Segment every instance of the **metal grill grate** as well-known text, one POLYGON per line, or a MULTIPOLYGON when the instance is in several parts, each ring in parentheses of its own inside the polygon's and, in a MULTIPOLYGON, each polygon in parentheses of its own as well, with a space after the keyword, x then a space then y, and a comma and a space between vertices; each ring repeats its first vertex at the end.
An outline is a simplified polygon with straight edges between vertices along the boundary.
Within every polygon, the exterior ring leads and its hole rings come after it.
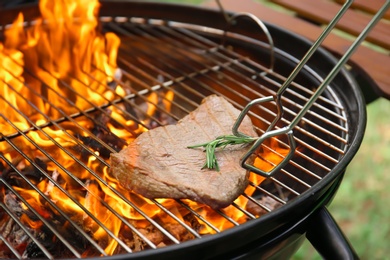
MULTIPOLYGON (((1 113, 2 120, 13 130, 6 133, 2 132, 0 141, 6 149, 0 153, 3 174, 0 178, 1 192, 0 239, 13 257, 23 257, 9 237, 11 231, 20 234, 17 238, 30 244, 26 251, 41 257, 53 258, 58 256, 53 250, 53 246, 61 249, 58 255, 72 257, 108 255, 105 248, 110 240, 119 245, 115 253, 130 253, 140 249, 155 248, 159 246, 137 226, 136 220, 127 218, 104 199, 103 189, 125 204, 142 222, 143 226, 147 225, 163 234, 165 245, 182 243, 160 220, 165 218, 179 225, 193 240, 202 237, 197 228, 189 225, 191 221, 205 224, 214 234, 224 231, 199 213, 198 209, 187 201, 176 201, 175 210, 188 211, 189 220, 178 217, 172 207, 160 200, 151 200, 153 207, 162 210, 158 220, 144 211, 145 202, 137 194, 124 194, 123 190, 102 177, 109 166, 108 159, 110 153, 118 151, 132 138, 139 134, 138 129, 173 123, 196 108, 202 99, 211 94, 222 95, 241 110, 250 100, 276 93, 284 81, 290 67, 277 67, 275 71, 268 69, 267 62, 269 56, 267 44, 230 33, 226 45, 219 44, 223 31, 194 25, 140 18, 102 17, 103 29, 118 34, 122 40, 118 62, 120 69, 119 76, 111 82, 98 82, 100 89, 94 93, 105 102, 98 104, 65 81, 60 84, 71 94, 72 98, 53 91, 46 85, 51 98, 38 93, 28 84, 23 85, 34 98, 41 99, 54 112, 49 116, 11 85, 7 85, 8 91, 13 92, 29 106, 28 110, 42 115, 46 121, 38 123, 12 105, 5 96, 1 96, 1 103, 29 122, 30 128, 23 129, 1 113), (80 195, 102 205, 103 211, 113 219, 122 221, 121 228, 141 240, 141 247, 128 242, 129 238, 111 229, 89 210, 89 206, 75 198, 80 195), (83 216, 99 226, 99 230, 110 238, 103 241, 96 241, 91 234, 97 230, 90 230, 75 219, 72 211, 63 207, 68 201, 56 201, 48 194, 54 190, 67 197, 75 207, 83 212, 83 216), (29 202, 30 196, 20 188, 33 191, 46 208, 38 208, 29 202), (21 221, 21 214, 28 214, 29 218, 42 225, 37 232, 21 221), (72 113, 67 113, 52 101, 53 94, 71 108, 72 113), (255 55, 240 47, 239 43, 248 41, 257 48, 255 55), (87 103, 89 108, 81 109, 74 104, 75 98, 87 103), (145 114, 147 104, 156 110, 152 115, 145 114), (126 92, 119 95, 115 90, 120 85, 126 92), (110 131, 106 123, 114 125, 118 132, 110 131), (38 135, 45 141, 39 144, 33 136, 38 135), (173 100, 169 100, 166 95, 168 91, 173 93, 173 100), (156 101, 150 101, 149 95, 156 93, 156 101), (73 187, 64 186, 65 177, 73 187), (121 132, 126 132, 127 139, 119 136, 121 132), (40 187, 42 182, 48 183, 45 187, 40 187)), ((309 189, 324 177, 338 162, 343 155, 348 143, 348 124, 342 103, 329 86, 326 91, 296 128, 295 138, 298 148, 292 160, 279 173, 260 184, 249 183, 256 191, 252 194, 241 195, 265 213, 274 210, 275 205, 281 206, 309 189)), ((313 94, 311 90, 322 79, 313 71, 307 68, 305 77, 298 77, 284 96, 285 116, 278 127, 289 122, 313 94)), ((276 115, 275 107, 268 105, 259 108, 250 114, 260 134, 276 115)), ((234 203, 233 207, 249 221, 259 217, 254 213, 234 203)), ((221 209, 212 213, 223 217, 233 227, 241 224, 221 209)), ((280 147, 289 148, 284 140, 276 140, 280 147)), ((293 59, 274 50, 280 59, 293 59)), ((27 72, 31 77, 41 81, 33 72, 27 72)), ((274 149, 264 145, 264 149, 274 149)))

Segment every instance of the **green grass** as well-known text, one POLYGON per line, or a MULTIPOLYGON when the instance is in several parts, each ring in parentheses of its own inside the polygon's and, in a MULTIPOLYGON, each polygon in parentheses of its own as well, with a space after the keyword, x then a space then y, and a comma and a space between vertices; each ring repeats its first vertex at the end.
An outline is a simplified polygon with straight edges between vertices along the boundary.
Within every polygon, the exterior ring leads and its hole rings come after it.
POLYGON ((379 100, 368 106, 368 122, 364 140, 358 153, 348 169, 346 178, 338 195, 334 203, 330 208, 345 230, 360 256, 365 259, 384 259, 390 257, 389 238, 390 240, 390 212, 388 209, 388 205, 390 177, 388 173, 390 164, 390 119, 389 115, 390 109, 390 102, 386 100, 379 100))
MULTIPOLYGON (((360 149, 350 165, 348 166, 346 175, 336 196, 329 208, 329 210, 354 247, 361 259, 390 259, 390 249, 389 245, 390 235, 390 212, 388 208, 388 204, 390 180, 389 170, 390 162, 390 119, 389 115, 390 109, 390 102, 386 100, 380 99, 369 105, 367 109, 368 115, 368 121, 365 136, 360 149)), ((302 248, 298 251, 294 257, 295 260, 304 259, 320 259, 319 256, 307 241, 302 248)))

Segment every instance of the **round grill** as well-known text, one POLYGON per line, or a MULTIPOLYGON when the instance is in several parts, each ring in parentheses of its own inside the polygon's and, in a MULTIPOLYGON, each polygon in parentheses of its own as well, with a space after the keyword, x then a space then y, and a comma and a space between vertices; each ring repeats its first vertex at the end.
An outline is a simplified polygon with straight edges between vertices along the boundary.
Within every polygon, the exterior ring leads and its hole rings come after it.
MULTIPOLYGON (((158 16, 151 18, 147 15, 122 15, 117 4, 103 12, 100 20, 103 32, 113 32, 121 38, 117 75, 109 82, 97 82, 99 89, 92 89, 93 97, 84 96, 83 92, 64 81, 59 83, 72 95, 67 97, 47 88, 49 95, 36 92, 31 85, 23 84, 32 96, 26 99, 13 85, 7 85, 8 90, 22 100, 34 114, 39 113, 45 118, 44 122, 36 122, 9 102, 7 96, 1 96, 1 103, 29 122, 31 128, 23 129, 1 113, 2 120, 12 131, 1 134, 2 149, 0 156, 3 173, 0 179, 1 187, 0 239, 9 257, 36 256, 48 258, 65 257, 107 256, 111 254, 134 253, 138 251, 181 244, 188 240, 201 240, 205 234, 215 236, 227 229, 235 229, 247 222, 258 221, 264 216, 281 208, 310 191, 334 170, 350 147, 351 142, 350 113, 346 107, 345 97, 331 84, 294 129, 294 136, 297 146, 294 156, 282 170, 266 180, 254 175, 247 190, 238 200, 248 201, 243 206, 237 201, 228 208, 216 211, 210 210, 205 216, 203 207, 185 200, 148 200, 124 190, 113 180, 105 176, 110 166, 108 162, 109 154, 118 151, 143 131, 162 125, 173 124, 198 106, 203 98, 212 94, 223 96, 240 110, 253 99, 275 94, 299 60, 276 47, 272 49, 275 59, 274 70, 270 69, 270 46, 260 33, 254 38, 234 30, 227 32, 220 28, 170 20, 158 16), (28 244, 21 252, 16 244, 9 242, 7 228, 28 244), (50 115, 45 113, 31 101, 31 97, 41 100, 55 112, 50 115), (66 113, 52 101, 54 95, 72 108, 66 113), (103 214, 113 222, 120 222, 119 231, 110 227, 103 214), (88 104, 85 110, 73 105, 75 98, 88 104), (100 204, 99 213, 92 212, 90 203, 100 204), (43 206, 38 208, 30 202, 33 195, 43 206), (68 199, 57 201, 53 195, 54 191, 68 199), (214 218, 224 219, 225 225, 215 225, 214 218), (127 213, 115 208, 117 204, 125 205, 127 213), (98 230, 105 239, 97 240, 94 236, 98 230), (41 144, 33 138, 37 134, 45 141, 41 144), (95 104, 95 95, 105 102, 95 104), (78 213, 62 204, 73 205, 78 213), (22 215, 26 215, 33 223, 28 224, 22 215), (108 253, 109 244, 116 248, 108 253), (150 208, 160 213, 152 215, 150 208), (157 240, 152 233, 162 237, 157 240), (74 217, 81 214, 82 220, 74 217), (34 229, 34 222, 40 228, 34 229), (91 226, 86 226, 85 218, 91 226)), ((275 128, 287 126, 309 99, 327 71, 316 71, 307 65, 283 95, 284 116, 275 128)), ((275 104, 271 103, 251 109, 250 116, 260 136, 277 114, 275 104)), ((272 144, 263 144, 262 149, 277 154, 289 147, 286 140, 274 138, 272 144)), ((37 80, 42 80, 33 71, 26 71, 28 75, 37 80)), ((138 12, 137 5, 132 12, 138 12)), ((70 78, 76 82, 82 79, 70 78)), ((252 27, 250 22, 244 26, 252 27)))

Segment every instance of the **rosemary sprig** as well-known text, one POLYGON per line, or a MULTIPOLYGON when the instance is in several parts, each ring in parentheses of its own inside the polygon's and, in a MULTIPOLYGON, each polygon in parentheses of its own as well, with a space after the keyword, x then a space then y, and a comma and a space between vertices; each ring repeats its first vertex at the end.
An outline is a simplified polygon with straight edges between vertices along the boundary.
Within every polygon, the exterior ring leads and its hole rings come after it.
POLYGON ((245 144, 250 143, 258 139, 257 138, 244 136, 228 135, 224 135, 216 138, 215 140, 208 142, 200 144, 189 146, 186 148, 197 148, 201 147, 205 148, 206 156, 206 161, 202 168, 203 169, 207 167, 207 168, 211 169, 215 169, 219 172, 219 167, 218 162, 216 156, 216 149, 218 148, 223 149, 228 145, 232 145, 245 144))

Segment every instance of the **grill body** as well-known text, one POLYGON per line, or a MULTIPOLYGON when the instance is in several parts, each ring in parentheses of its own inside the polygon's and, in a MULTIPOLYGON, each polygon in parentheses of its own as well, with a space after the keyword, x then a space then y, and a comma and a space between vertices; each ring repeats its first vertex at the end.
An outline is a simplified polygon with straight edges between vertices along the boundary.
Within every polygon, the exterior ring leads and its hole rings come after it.
MULTIPOLYGON (((187 6, 152 3, 141 1, 103 1, 101 11, 102 30, 116 32, 122 39, 119 65, 135 91, 127 96, 63 118, 54 118, 43 128, 82 117, 131 100, 136 104, 141 104, 148 93, 159 93, 171 88, 176 93, 173 103, 177 105, 169 113, 163 110, 174 122, 196 107, 204 96, 214 93, 224 95, 236 106, 241 108, 249 101, 259 95, 273 93, 311 45, 308 41, 272 25, 266 24, 275 42, 275 74, 268 70, 270 54, 266 39, 255 24, 244 19, 236 26, 229 28, 228 35, 224 35, 227 26, 223 14, 219 11, 187 6)), ((300 144, 320 145, 320 150, 299 152, 281 174, 271 179, 271 185, 265 184, 259 188, 260 195, 266 194, 284 204, 278 209, 272 210, 259 218, 255 218, 220 233, 157 249, 108 257, 112 259, 132 258, 145 259, 154 256, 166 259, 174 257, 199 258, 214 258, 224 256, 241 258, 254 257, 285 257, 293 253, 303 239, 306 232, 310 233, 311 223, 322 220, 319 216, 334 195, 347 165, 357 151, 362 139, 365 125, 365 106, 359 87, 347 71, 343 70, 337 77, 318 103, 306 118, 307 126, 301 124, 298 136, 300 144), (279 193, 273 189, 275 185, 286 191, 279 193), (332 148, 322 147, 323 143, 331 144, 332 148), (322 158, 322 148, 326 156, 322 158)), ((306 68, 284 100, 289 109, 287 114, 294 115, 304 100, 308 98, 312 90, 333 67, 335 60, 329 53, 320 49, 308 63, 306 68)), ((1 22, 3 26, 11 22, 19 11, 23 11, 27 20, 33 20, 39 13, 35 5, 1 12, 1 22)), ((260 132, 275 113, 271 105, 251 115, 260 132)), ((11 142, 25 133, 22 128, 15 133, 3 136, 2 142, 11 142)), ((312 235, 313 243, 323 243, 317 235, 312 235)), ((6 180, 2 179, 4 189, 10 189, 6 180)), ((33 127, 30 131, 40 131, 38 127, 33 127)), ((162 124, 157 117, 157 125, 162 124)))

